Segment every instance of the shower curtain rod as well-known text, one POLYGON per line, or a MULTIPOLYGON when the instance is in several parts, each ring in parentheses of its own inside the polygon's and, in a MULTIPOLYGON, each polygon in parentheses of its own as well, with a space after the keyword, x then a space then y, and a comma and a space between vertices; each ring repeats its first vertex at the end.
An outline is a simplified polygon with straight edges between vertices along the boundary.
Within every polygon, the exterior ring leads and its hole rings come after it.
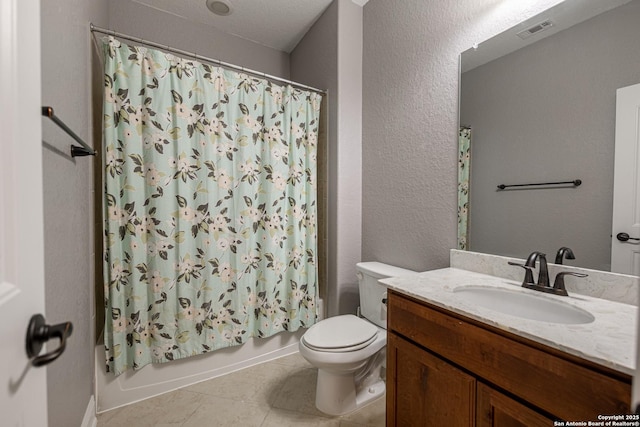
POLYGON ((131 36, 111 30, 102 28, 90 23, 90 31, 105 34, 153 47, 162 49, 169 52, 191 57, 197 60, 213 63, 226 68, 229 68, 275 81, 287 84, 299 88, 310 90, 324 95, 328 91, 315 88, 261 72, 239 66, 215 59, 202 56, 195 53, 186 51, 139 38, 131 36))

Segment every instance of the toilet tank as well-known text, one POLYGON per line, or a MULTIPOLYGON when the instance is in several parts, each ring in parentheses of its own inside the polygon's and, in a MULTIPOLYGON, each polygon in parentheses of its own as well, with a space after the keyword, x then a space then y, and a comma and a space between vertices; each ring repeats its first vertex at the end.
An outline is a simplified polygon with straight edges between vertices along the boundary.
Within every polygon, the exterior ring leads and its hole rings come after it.
POLYGON ((382 299, 386 297, 387 288, 378 282, 379 279, 419 274, 417 272, 377 262, 364 262, 356 264, 357 274, 359 284, 360 304, 361 315, 378 326, 386 329, 386 306, 382 303, 382 299))

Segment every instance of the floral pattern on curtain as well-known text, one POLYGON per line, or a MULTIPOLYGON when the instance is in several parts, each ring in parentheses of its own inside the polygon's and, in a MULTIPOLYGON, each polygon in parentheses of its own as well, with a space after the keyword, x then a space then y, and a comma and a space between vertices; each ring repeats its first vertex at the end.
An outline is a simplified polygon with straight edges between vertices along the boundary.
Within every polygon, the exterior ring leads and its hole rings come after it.
POLYGON ((458 187, 458 249, 464 250, 468 250, 468 242, 469 234, 468 227, 469 205, 469 189, 470 167, 471 169, 470 157, 471 127, 462 126, 459 130, 458 187))
POLYGON ((108 37, 104 42, 105 62, 104 110, 105 243, 104 274, 106 314, 105 343, 108 370, 118 375, 131 368, 183 358, 246 342, 251 337, 264 337, 313 325, 316 320, 317 262, 316 152, 321 94, 275 85, 268 81, 142 47, 133 47, 108 37))

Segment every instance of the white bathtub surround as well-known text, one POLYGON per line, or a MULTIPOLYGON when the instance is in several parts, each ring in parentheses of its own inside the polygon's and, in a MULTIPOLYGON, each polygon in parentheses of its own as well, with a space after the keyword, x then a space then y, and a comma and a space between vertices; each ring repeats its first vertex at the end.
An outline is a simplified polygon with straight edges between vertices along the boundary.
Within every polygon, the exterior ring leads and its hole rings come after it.
MULTIPOLYGON (((559 265, 549 262, 548 266, 550 281, 552 285, 557 273, 567 271, 588 274, 586 278, 578 278, 570 276, 565 277, 566 288, 570 295, 574 293, 638 306, 640 279, 636 276, 614 273, 565 265, 559 265)), ((524 263, 523 259, 452 249, 450 253, 450 268, 456 268, 522 282, 524 275, 524 270, 520 267, 508 265, 509 261, 524 263)), ((537 267, 533 276, 537 279, 538 271, 537 267)))
MULTIPOLYGON (((569 296, 558 296, 521 288, 521 276, 516 280, 503 278, 456 268, 447 268, 426 272, 412 277, 384 279, 380 281, 390 288, 428 303, 559 350, 630 375, 634 374, 636 362, 636 321, 638 309, 636 306, 579 294, 569 289, 569 296), (540 297, 560 301, 591 313, 595 318, 594 322, 583 324, 555 324, 512 316, 468 303, 453 291, 457 288, 468 286, 493 287, 532 293, 540 297)), ((481 265, 486 261, 479 261, 477 265, 481 265)), ((517 273, 522 276, 523 271, 517 273)))
POLYGON ((243 345, 226 348, 202 355, 174 361, 170 363, 148 365, 137 371, 128 371, 117 377, 105 371, 104 357, 105 353, 102 345, 96 346, 95 370, 96 374, 96 412, 101 413, 116 408, 127 405, 203 381, 208 380, 284 356, 297 353, 299 339, 306 330, 300 330, 295 333, 281 333, 265 339, 253 338, 243 345))

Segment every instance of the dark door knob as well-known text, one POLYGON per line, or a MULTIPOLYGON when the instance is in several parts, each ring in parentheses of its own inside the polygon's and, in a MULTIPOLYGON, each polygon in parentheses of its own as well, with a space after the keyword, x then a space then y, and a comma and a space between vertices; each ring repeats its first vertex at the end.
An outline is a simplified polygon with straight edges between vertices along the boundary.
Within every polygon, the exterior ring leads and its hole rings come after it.
POLYGON ((51 326, 46 324, 44 317, 40 314, 36 314, 31 317, 28 327, 26 339, 26 352, 31 361, 32 365, 36 367, 43 366, 52 362, 60 356, 65 350, 67 338, 71 335, 73 329, 71 321, 51 326), (39 356, 41 350, 44 343, 54 337, 60 339, 60 344, 58 348, 43 355, 39 356))
POLYGON ((624 233, 618 233, 616 236, 616 237, 619 241, 624 242, 631 240, 638 241, 640 241, 640 238, 633 238, 628 235, 630 234, 624 233))

